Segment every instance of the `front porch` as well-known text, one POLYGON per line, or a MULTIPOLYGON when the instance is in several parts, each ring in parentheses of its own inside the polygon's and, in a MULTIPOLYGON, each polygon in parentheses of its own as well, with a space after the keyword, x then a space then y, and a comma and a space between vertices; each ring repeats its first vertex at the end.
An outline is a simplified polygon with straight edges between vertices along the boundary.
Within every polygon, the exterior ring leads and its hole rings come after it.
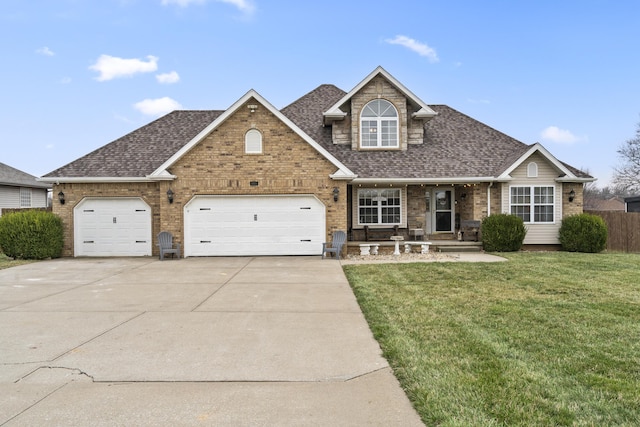
MULTIPOLYGON (((429 251, 442 252, 482 252, 482 241, 460 241, 451 234, 447 235, 433 235, 420 241, 431 242, 429 251)), ((379 246, 378 253, 382 255, 392 254, 394 252, 395 242, 389 238, 388 240, 382 240, 370 241, 358 240, 354 241, 350 240, 346 243, 347 251, 347 255, 360 255, 360 244, 374 244, 379 246)), ((412 253, 420 253, 420 246, 414 245, 411 248, 412 253)), ((402 240, 400 243, 402 253, 404 250, 404 246, 402 240)), ((413 243, 414 239, 404 239, 413 243)))
MULTIPOLYGON (((431 243, 430 250, 440 252, 482 251, 481 238, 478 234, 480 221, 494 209, 499 209, 500 191, 487 183, 459 184, 392 184, 374 183, 353 185, 348 186, 348 234, 347 249, 349 254, 358 254, 361 244, 378 244, 380 253, 393 253, 395 243, 391 240, 391 236, 400 236, 406 241, 423 241, 431 243), (466 233, 465 224, 476 223, 475 233, 466 233)), ((419 251, 419 247, 413 246, 412 251, 419 251)))

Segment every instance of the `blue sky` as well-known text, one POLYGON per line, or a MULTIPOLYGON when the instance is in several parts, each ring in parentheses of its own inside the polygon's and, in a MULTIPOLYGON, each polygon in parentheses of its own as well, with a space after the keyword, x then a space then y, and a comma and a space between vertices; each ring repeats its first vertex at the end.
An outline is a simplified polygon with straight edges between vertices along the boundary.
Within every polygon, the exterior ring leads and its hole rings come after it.
POLYGON ((640 24, 640 3, 634 0, 466 1, 397 0, 393 2, 264 0, 6 0, 0 9, 0 44, 3 56, 0 84, 0 161, 39 177, 147 123, 172 109, 225 109, 252 88, 280 109, 320 85, 329 82, 348 92, 380 64, 427 104, 446 104, 525 143, 540 142, 559 159, 597 176, 600 187, 609 183, 613 167, 620 163, 615 150, 634 135, 640 116, 640 24))

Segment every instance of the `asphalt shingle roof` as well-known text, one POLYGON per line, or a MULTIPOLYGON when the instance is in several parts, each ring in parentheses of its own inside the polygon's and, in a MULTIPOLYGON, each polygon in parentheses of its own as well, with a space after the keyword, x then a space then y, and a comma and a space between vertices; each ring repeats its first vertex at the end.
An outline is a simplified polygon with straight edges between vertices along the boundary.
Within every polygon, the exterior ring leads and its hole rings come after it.
POLYGON ((207 126, 224 112, 216 110, 190 111, 179 110, 170 113, 54 171, 50 172, 46 177, 144 177, 152 173, 207 126))
POLYGON ((50 188, 52 184, 49 184, 37 181, 35 176, 29 174, 7 165, 3 163, 0 163, 0 185, 14 186, 38 188, 50 188))
MULTIPOLYGON (((350 145, 336 145, 332 143, 331 126, 323 126, 323 113, 347 93, 333 85, 322 85, 284 108, 280 111, 360 178, 399 179, 473 177, 497 177, 531 147, 445 105, 429 105, 438 115, 424 124, 424 144, 411 144, 406 151, 353 151, 350 145)), ((88 154, 81 158, 46 175, 48 177, 144 177, 153 172, 208 125, 224 112, 212 109, 211 111, 174 111, 88 154)), ((566 165, 577 177, 588 177, 586 173, 566 165)))
MULTIPOLYGON (((347 93, 331 85, 322 85, 284 108, 282 112, 308 134, 361 178, 394 178, 398 179, 472 177, 497 177, 531 147, 454 109, 444 105, 428 105, 439 114, 424 124, 424 144, 409 145, 407 151, 353 151, 350 145, 336 145, 332 143, 331 127, 323 125, 323 112, 342 98, 347 93)), ((570 168, 578 177, 588 177, 584 173, 574 168, 570 168)))

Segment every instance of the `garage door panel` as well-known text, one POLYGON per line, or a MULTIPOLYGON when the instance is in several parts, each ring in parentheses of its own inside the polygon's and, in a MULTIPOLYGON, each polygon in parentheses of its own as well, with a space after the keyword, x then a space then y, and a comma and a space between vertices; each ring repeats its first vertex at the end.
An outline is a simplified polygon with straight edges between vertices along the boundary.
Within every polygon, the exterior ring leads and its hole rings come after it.
POLYGON ((185 255, 190 256, 250 255, 315 255, 320 254, 325 233, 325 206, 313 196, 239 196, 235 197, 213 196, 197 196, 185 207, 185 255))
POLYGON ((141 198, 90 198, 84 200, 74 208, 75 256, 151 256, 152 239, 151 234, 151 210, 141 198))

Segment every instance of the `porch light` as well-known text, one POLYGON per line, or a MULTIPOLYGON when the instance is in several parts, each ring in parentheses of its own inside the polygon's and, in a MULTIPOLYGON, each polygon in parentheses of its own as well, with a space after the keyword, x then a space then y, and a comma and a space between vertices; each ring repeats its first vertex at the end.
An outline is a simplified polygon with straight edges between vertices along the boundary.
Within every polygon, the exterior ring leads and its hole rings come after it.
POLYGON ((338 187, 334 187, 332 192, 333 196, 334 202, 336 202, 338 201, 339 193, 339 189, 338 187))
POLYGON ((576 194, 574 190, 575 189, 571 189, 569 193, 568 194, 568 200, 569 202, 573 202, 574 199, 576 194))
POLYGON ((461 196, 460 195, 462 201, 465 201, 467 196, 467 194, 466 193, 462 193, 461 196))
POLYGON ((168 201, 170 204, 173 203, 174 199, 174 192, 169 188, 166 193, 167 195, 168 201))
POLYGON ((58 194, 58 197, 60 204, 65 204, 65 195, 61 190, 58 194))

